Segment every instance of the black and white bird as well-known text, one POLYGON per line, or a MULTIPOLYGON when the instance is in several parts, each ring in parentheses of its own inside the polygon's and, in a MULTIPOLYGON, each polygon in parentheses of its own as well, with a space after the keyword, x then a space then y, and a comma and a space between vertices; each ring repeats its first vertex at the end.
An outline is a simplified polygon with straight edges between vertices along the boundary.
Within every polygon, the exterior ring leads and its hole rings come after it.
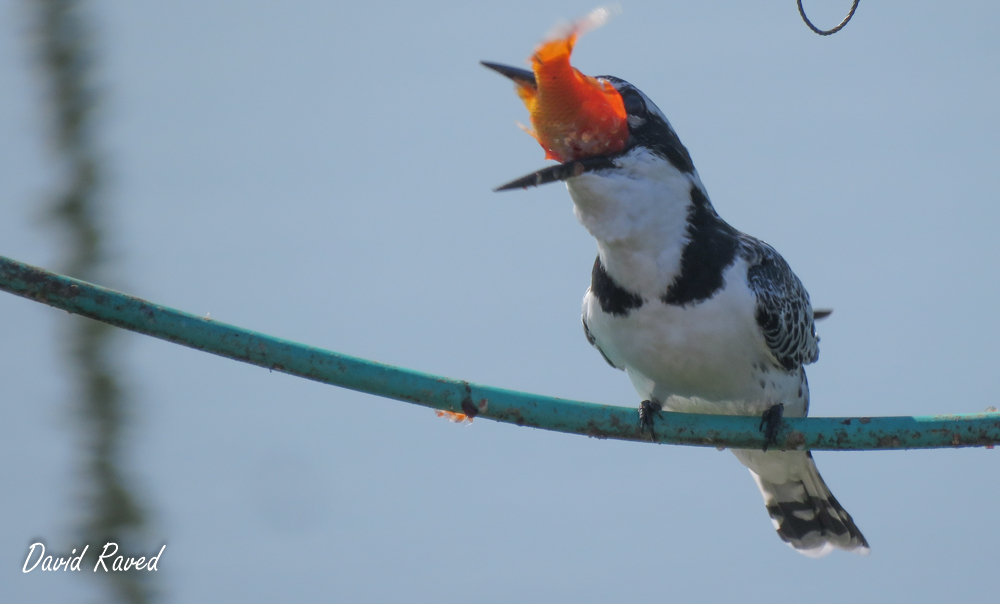
MULTIPOLYGON (((600 76, 620 94, 627 115, 628 141, 622 150, 552 166, 497 188, 507 190, 565 180, 577 219, 597 241, 598 254, 583 302, 583 329, 587 339, 611 366, 625 371, 643 401, 639 415, 647 425, 662 411, 762 416, 773 427, 785 415, 800 418, 807 415, 810 395, 804 366, 817 360, 819 351, 810 296, 785 260, 769 245, 732 227, 716 213, 688 152, 661 111, 639 89, 616 77, 600 76)), ((810 452, 770 450, 733 450, 755 479, 779 537, 800 553, 817 558, 837 548, 867 555, 869 544, 825 484, 810 452)), ((523 87, 535 85, 535 74, 528 70, 483 62, 523 87)))

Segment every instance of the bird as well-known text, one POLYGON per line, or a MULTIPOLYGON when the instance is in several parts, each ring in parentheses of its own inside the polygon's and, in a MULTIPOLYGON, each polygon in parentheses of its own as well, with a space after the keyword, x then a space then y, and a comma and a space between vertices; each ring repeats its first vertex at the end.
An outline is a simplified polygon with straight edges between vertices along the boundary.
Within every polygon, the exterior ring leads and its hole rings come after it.
MULTIPOLYGON (((584 336, 611 367, 625 371, 642 401, 638 412, 641 429, 654 433, 656 420, 669 412, 760 416, 766 442, 773 442, 782 417, 806 417, 810 405, 805 366, 818 361, 819 351, 815 322, 830 311, 813 310, 807 290, 782 256, 770 245, 733 227, 717 214, 688 152, 663 112, 639 89, 617 76, 586 76, 567 65, 579 29, 575 27, 536 49, 531 70, 486 61, 480 63, 512 80, 532 115, 533 134, 546 150, 546 156, 561 162, 497 187, 499 192, 563 181, 573 202, 575 217, 596 240, 598 252, 583 301, 582 318, 584 336), (600 118, 583 114, 604 103, 600 118)), ((759 450, 734 449, 733 453, 751 472, 779 537, 797 552, 818 558, 838 549, 865 555, 870 551, 866 539, 823 481, 811 452, 767 449, 759 450)))

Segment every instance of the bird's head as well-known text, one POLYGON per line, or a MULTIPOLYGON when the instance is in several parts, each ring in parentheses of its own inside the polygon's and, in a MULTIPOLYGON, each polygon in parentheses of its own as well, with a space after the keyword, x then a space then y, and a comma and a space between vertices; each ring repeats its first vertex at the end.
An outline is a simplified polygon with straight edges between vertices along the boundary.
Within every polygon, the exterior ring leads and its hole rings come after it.
POLYGON ((644 147, 667 160, 681 172, 693 172, 690 156, 673 131, 664 115, 646 95, 624 80, 611 76, 589 77, 570 65, 569 59, 577 37, 585 30, 599 24, 607 14, 593 13, 586 18, 570 26, 539 46, 531 58, 532 70, 483 61, 483 65, 509 78, 515 83, 517 92, 529 111, 533 130, 528 130, 546 151, 546 158, 561 162, 501 186, 497 190, 524 188, 567 179, 589 171, 614 167, 614 161, 638 147, 644 147))

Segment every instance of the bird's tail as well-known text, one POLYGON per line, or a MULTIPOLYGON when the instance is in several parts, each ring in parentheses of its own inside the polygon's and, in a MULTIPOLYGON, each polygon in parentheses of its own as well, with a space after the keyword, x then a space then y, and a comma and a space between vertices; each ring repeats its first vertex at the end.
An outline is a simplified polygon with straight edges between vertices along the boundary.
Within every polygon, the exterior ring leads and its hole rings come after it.
POLYGON ((819 473, 811 454, 807 452, 733 450, 740 461, 749 468, 763 496, 767 510, 780 538, 800 553, 812 557, 824 556, 836 548, 866 555, 870 552, 867 542, 849 515, 831 493, 819 473))

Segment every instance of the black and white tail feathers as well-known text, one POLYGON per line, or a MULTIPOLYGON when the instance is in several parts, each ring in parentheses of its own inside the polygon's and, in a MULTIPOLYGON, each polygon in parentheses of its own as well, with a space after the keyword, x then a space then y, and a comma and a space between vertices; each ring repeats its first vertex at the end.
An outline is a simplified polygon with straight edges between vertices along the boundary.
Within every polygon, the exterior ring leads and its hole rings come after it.
POLYGON ((763 496, 765 504, 779 537, 800 553, 810 557, 823 557, 836 548, 865 555, 870 551, 866 540, 849 515, 831 493, 821 477, 810 453, 806 452, 772 452, 766 453, 742 451, 736 455, 748 466, 763 496), (773 465, 773 461, 790 470, 785 477, 772 472, 773 465))

